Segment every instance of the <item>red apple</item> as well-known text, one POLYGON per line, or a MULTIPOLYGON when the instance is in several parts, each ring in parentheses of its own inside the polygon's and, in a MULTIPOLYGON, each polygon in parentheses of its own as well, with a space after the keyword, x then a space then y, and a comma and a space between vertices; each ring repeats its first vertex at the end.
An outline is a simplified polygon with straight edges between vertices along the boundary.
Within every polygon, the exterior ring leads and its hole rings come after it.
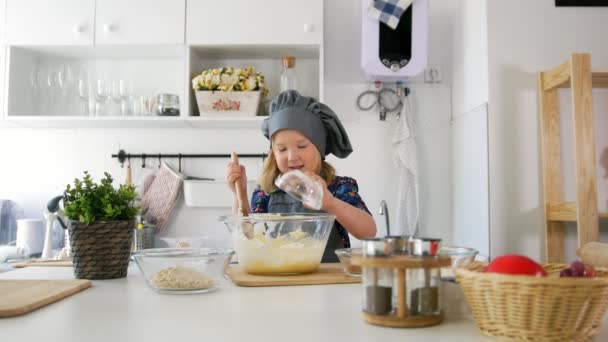
POLYGON ((526 256, 513 254, 496 257, 486 268, 485 273, 494 273, 514 275, 546 276, 547 274, 542 266, 526 256))

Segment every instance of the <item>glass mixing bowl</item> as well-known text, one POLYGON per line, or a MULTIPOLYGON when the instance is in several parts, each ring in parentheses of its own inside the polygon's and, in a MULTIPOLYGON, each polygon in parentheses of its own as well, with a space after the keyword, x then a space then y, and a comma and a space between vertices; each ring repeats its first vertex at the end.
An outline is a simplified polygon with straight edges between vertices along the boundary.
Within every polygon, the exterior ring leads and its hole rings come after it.
POLYGON ((146 249, 136 252, 133 256, 147 283, 155 291, 169 293, 201 293, 211 291, 218 288, 223 277, 226 268, 235 250, 230 249, 188 248, 157 248, 155 249, 146 249))
POLYGON ((315 272, 319 266, 336 216, 321 213, 319 214, 252 214, 248 216, 231 216, 223 217, 219 220, 224 222, 231 233, 239 263, 248 274, 268 275, 299 274, 315 272))

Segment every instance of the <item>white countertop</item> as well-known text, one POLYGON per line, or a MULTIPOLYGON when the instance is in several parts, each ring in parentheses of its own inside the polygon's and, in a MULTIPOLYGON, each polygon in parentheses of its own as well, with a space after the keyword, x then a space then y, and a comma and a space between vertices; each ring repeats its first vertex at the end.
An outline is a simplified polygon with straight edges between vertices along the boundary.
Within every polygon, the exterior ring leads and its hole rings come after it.
MULTIPOLYGON (((361 284, 245 288, 235 286, 227 279, 219 291, 194 295, 170 295, 156 293, 147 287, 136 266, 131 263, 128 277, 122 279, 93 281, 92 287, 81 292, 19 317, 0 319, 0 335, 2 341, 38 341, 42 342, 59 341, 175 341, 179 338, 196 341, 310 341, 447 341, 452 342, 497 341, 479 334, 473 320, 466 316, 455 317, 448 315, 442 324, 434 327, 408 329, 379 327, 367 324, 361 319, 361 284)), ((0 273, 0 279, 74 279, 71 267, 31 267, 0 273)), ((608 319, 594 341, 608 341, 608 319)))

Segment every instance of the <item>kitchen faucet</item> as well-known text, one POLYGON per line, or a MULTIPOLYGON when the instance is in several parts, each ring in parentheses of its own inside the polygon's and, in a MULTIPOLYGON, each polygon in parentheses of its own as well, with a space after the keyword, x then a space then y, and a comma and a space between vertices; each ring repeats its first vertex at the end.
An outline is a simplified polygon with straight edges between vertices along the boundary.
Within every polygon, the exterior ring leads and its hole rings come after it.
POLYGON ((390 236, 390 229, 389 216, 387 204, 385 200, 382 200, 380 204, 379 213, 381 215, 385 215, 386 229, 387 236, 390 236))

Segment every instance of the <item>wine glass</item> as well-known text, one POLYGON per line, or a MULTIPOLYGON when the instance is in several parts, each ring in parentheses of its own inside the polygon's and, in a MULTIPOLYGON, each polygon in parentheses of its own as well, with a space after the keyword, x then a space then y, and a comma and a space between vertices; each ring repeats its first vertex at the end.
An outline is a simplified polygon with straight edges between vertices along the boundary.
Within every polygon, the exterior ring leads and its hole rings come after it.
POLYGON ((30 71, 28 82, 32 95, 36 96, 38 93, 39 87, 41 83, 41 74, 39 66, 36 64, 30 71))
POLYGON ((94 98, 93 87, 91 83, 87 77, 83 76, 84 77, 79 77, 78 84, 78 94, 80 98, 85 102, 85 114, 88 116, 93 116, 95 109, 95 102, 94 98))
POLYGON ((127 101, 131 94, 131 85, 129 81, 124 80, 112 81, 112 88, 111 95, 114 101, 121 105, 121 115, 124 116, 127 114, 127 101))
POLYGON ((100 115, 102 109, 102 105, 109 99, 110 93, 108 84, 109 83, 104 80, 98 79, 96 84, 95 93, 95 99, 97 104, 96 111, 96 116, 100 115))
POLYGON ((54 94, 56 84, 56 74, 53 69, 52 65, 49 65, 45 74, 44 75, 43 84, 46 88, 46 94, 48 97, 48 109, 51 114, 55 111, 54 94))
POLYGON ((57 70, 57 85, 62 96, 63 102, 67 104, 67 100, 66 96, 70 91, 73 81, 72 72, 70 66, 65 64, 61 64, 57 70))

